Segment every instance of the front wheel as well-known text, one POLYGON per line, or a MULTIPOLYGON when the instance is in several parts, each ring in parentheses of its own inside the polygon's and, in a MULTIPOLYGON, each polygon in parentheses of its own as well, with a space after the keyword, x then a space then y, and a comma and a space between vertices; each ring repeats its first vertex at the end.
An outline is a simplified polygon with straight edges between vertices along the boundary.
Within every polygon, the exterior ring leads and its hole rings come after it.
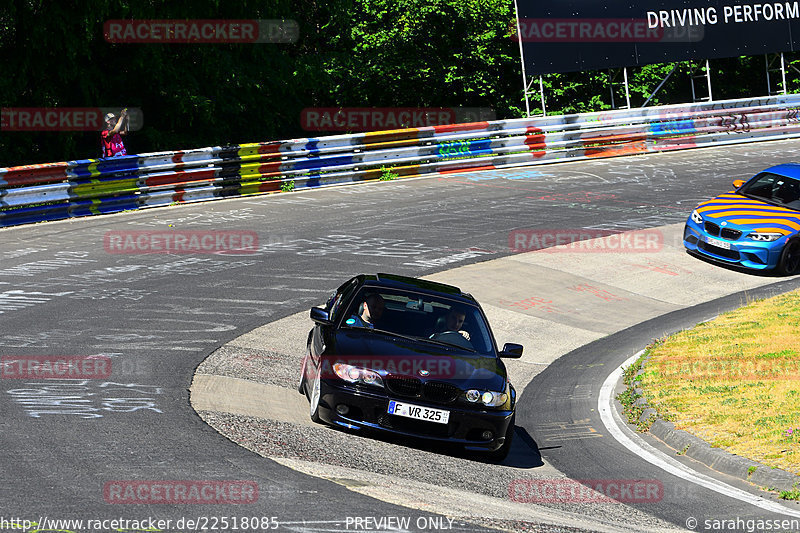
POLYGON ((776 270, 779 274, 786 275, 792 275, 800 273, 800 239, 794 239, 786 244, 781 255, 781 257, 776 270))
POLYGON ((298 392, 307 396, 306 387, 306 377, 305 379, 308 356, 307 354, 303 359, 301 363, 301 368, 299 381, 298 386, 298 392))

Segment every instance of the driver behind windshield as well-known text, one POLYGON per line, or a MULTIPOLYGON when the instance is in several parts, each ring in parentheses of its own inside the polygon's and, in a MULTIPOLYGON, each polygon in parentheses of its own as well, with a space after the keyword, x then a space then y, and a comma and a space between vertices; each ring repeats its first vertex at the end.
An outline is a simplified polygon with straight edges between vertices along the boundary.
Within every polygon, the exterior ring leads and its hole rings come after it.
POLYGON ((370 294, 365 299, 361 307, 362 310, 360 315, 353 315, 346 320, 345 324, 349 326, 362 327, 373 329, 375 328, 375 322, 379 320, 383 314, 385 306, 384 299, 378 294, 370 294))
POLYGON ((772 194, 773 198, 784 204, 790 204, 800 199, 800 188, 798 188, 798 183, 794 180, 788 180, 784 181, 779 181, 774 184, 772 194))

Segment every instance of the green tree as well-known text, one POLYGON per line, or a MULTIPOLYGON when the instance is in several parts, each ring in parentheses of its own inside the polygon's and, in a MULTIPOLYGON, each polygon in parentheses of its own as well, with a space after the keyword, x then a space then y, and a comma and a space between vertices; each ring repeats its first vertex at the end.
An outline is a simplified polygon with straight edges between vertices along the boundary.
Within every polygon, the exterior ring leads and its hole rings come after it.
MULTIPOLYGON (((144 116, 144 128, 131 134, 126 142, 130 152, 139 153, 313 136, 300 128, 301 109, 308 107, 492 107, 499 119, 520 117, 523 109, 518 44, 513 40, 514 16, 512 0, 244 0, 229 3, 221 0, 64 0, 8 0, 0 5, 0 56, 4 72, 0 79, 0 107, 140 107, 144 116), (231 44, 128 44, 107 42, 103 34, 104 22, 115 19, 289 19, 298 23, 301 35, 297 43, 231 44)), ((99 132, 30 133, 0 130, 0 166, 90 158, 99 156, 99 132)), ((605 110, 611 106, 607 71, 546 75, 544 81, 548 114, 605 110)), ((763 56, 711 61, 714 99, 767 94, 763 56)), ((671 69, 673 65, 650 65, 629 69, 631 106, 641 106, 671 69)), ((649 105, 691 101, 690 68, 684 61, 649 105)), ((789 89, 800 87, 800 60, 787 53, 790 70, 789 89)), ((624 99, 620 88, 615 94, 618 106, 624 99)))

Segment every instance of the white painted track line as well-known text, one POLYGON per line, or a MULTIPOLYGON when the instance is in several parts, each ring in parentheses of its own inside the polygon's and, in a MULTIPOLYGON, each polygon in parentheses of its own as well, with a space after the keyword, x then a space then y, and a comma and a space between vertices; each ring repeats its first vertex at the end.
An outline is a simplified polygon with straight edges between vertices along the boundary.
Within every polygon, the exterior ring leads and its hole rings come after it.
POLYGON ((611 435, 621 444, 637 456, 673 475, 721 494, 741 501, 767 511, 800 518, 800 511, 792 510, 778 503, 734 487, 718 480, 697 472, 657 449, 634 434, 627 426, 614 406, 614 391, 623 371, 623 367, 633 364, 642 352, 639 352, 627 360, 618 368, 608 376, 601 388, 598 400, 598 411, 605 426, 611 435))

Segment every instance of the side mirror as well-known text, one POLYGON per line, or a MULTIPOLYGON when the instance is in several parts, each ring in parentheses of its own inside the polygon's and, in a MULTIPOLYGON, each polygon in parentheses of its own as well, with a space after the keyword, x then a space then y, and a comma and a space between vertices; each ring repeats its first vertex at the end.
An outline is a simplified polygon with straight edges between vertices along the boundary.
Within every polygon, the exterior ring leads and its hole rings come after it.
POLYGON ((312 307, 310 311, 310 318, 315 322, 321 325, 332 325, 328 311, 319 307, 312 307))
POLYGON ((744 185, 745 181, 746 180, 734 180, 733 182, 733 186, 737 189, 744 185))
POLYGON ((506 343, 503 348, 499 355, 502 358, 520 358, 523 353, 523 346, 518 344, 510 343, 506 343))

